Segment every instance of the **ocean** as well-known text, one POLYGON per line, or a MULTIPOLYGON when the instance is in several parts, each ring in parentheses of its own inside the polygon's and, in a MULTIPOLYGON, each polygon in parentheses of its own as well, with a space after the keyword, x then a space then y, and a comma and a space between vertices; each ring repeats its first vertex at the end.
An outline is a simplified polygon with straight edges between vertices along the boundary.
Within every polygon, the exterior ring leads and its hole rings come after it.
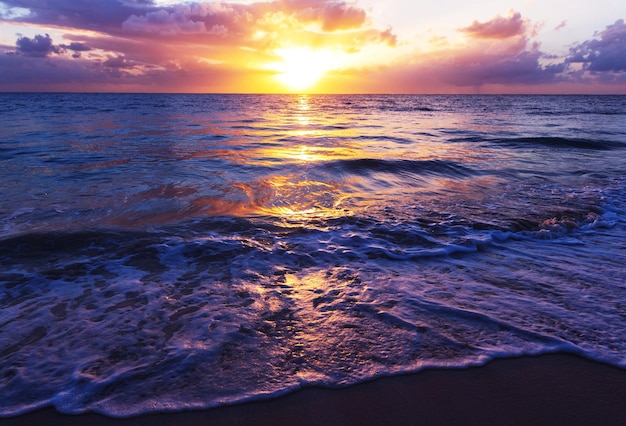
POLYGON ((65 413, 97 412, 118 417, 157 412, 199 409, 277 396, 308 386, 341 387, 376 378, 435 368, 460 368, 485 364, 491 359, 565 352, 626 369, 626 96, 187 95, 157 94, 4 94, 0 99, 0 416, 12 416, 50 405, 65 413))

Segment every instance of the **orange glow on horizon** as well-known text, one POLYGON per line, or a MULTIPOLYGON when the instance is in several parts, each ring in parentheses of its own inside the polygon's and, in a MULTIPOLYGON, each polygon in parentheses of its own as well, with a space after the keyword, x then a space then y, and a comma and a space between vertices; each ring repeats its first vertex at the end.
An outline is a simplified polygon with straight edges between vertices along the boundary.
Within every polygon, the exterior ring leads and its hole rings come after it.
POLYGON ((319 81, 324 77, 327 72, 337 68, 340 62, 339 58, 337 54, 327 49, 315 50, 309 47, 291 47, 276 49, 275 53, 283 60, 280 62, 272 63, 267 65, 268 68, 277 72, 276 79, 282 86, 292 92, 305 93, 312 90, 319 81))

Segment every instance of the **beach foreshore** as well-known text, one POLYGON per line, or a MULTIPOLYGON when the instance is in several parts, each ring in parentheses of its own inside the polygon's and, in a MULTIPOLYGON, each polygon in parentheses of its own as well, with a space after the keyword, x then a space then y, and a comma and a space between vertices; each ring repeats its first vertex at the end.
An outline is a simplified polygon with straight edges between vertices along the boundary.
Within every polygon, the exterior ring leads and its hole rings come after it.
POLYGON ((438 425, 472 424, 495 425, 588 425, 593 424, 612 425, 623 424, 626 419, 626 370, 595 362, 571 354, 553 354, 542 356, 495 360, 483 366, 464 369, 448 369, 426 370, 413 374, 382 378, 340 389, 307 388, 281 397, 206 410, 144 415, 130 418, 112 418, 96 414, 66 415, 49 408, 10 418, 0 418, 0 425, 119 425, 307 425, 407 425, 411 424, 438 425))

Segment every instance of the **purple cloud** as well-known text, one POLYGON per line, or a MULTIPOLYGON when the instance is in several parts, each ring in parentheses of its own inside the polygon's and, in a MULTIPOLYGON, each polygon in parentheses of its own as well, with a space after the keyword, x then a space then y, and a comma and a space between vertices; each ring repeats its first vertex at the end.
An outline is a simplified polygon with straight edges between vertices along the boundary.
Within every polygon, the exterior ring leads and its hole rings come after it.
POLYGON ((67 88, 71 85, 91 83, 105 84, 109 82, 110 78, 102 68, 88 61, 61 58, 46 58, 42 60, 34 60, 28 57, 15 55, 0 55, 0 74, 2 74, 2 82, 0 82, 0 90, 51 90, 67 88))
POLYGON ((593 72, 622 72, 626 71, 626 23, 622 20, 618 20, 613 24, 606 27, 606 29, 597 34, 601 38, 585 41, 570 49, 569 63, 582 63, 585 70, 593 72))
POLYGON ((27 37, 19 37, 16 42, 16 53, 26 56, 31 57, 43 58, 52 53, 60 53, 63 51, 58 47, 53 45, 53 41, 47 33, 45 36, 37 35, 31 39, 27 37))
MULTIPOLYGON (((596 34, 596 38, 581 43, 571 49, 569 57, 559 61, 557 57, 548 55, 540 50, 540 45, 532 41, 535 29, 516 11, 507 18, 498 17, 486 22, 474 22, 469 26, 458 30, 471 36, 472 43, 461 49, 442 50, 410 66, 405 66, 390 72, 394 85, 401 81, 411 91, 419 92, 423 87, 444 92, 456 87, 460 90, 490 88, 521 91, 531 87, 562 87, 566 90, 576 87, 583 92, 595 84, 607 87, 622 84, 626 81, 626 24, 621 19, 596 34), (582 69, 571 66, 576 63, 582 64, 582 69)), ((559 27, 565 26, 565 21, 559 27)))
POLYGON ((164 35, 173 35, 181 33, 195 33, 204 32, 205 28, 204 22, 191 19, 185 13, 180 10, 171 12, 164 9, 148 13, 142 16, 132 15, 123 23, 123 28, 130 31, 158 32, 164 35))
POLYGON ((10 8, 15 7, 28 9, 30 13, 26 16, 14 18, 13 21, 20 21, 44 25, 59 25, 61 22, 63 26, 84 29, 115 32, 128 17, 135 13, 146 13, 156 9, 152 2, 140 1, 105 0, 49 0, 45 1, 37 0, 3 0, 4 4, 10 8))
POLYGON ((114 57, 111 57, 102 63, 106 67, 120 69, 124 68, 129 69, 133 68, 134 66, 131 61, 127 60, 124 56, 118 56, 114 57))
POLYGON ((150 6, 154 5, 154 1, 152 0, 122 0, 121 3, 125 5, 136 7, 146 6, 150 6))
POLYGON ((69 50, 73 52, 72 55, 73 58, 77 59, 82 57, 81 53, 84 52, 92 51, 94 49, 90 47, 83 43, 77 42, 73 42, 68 45, 62 44, 58 46, 65 51, 69 50))
POLYGON ((74 51, 75 52, 84 52, 93 50, 92 48, 82 43, 77 42, 73 42, 68 45, 60 45, 61 48, 74 51))
POLYGON ((543 68, 539 63, 541 52, 524 50, 512 55, 506 54, 477 56, 473 55, 460 58, 455 67, 446 73, 446 78, 450 83, 460 86, 472 86, 490 84, 534 84, 554 82, 556 72, 562 69, 561 67, 553 68, 543 68))

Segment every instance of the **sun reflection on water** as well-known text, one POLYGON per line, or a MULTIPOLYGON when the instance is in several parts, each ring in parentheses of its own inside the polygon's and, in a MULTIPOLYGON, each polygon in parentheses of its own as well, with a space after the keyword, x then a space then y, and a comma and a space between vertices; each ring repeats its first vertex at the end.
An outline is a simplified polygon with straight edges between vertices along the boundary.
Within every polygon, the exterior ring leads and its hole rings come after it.
MULTIPOLYGON (((408 136, 407 126, 419 130, 419 123, 399 122, 386 127, 377 125, 384 118, 376 116, 376 109, 345 109, 343 98, 312 95, 286 95, 262 98, 259 107, 243 109, 245 116, 221 118, 208 123, 205 135, 199 135, 202 142, 193 146, 193 151, 176 154, 182 157, 196 160, 201 173, 213 176, 210 180, 211 184, 198 187, 198 194, 190 197, 187 213, 192 214, 250 216, 260 215, 302 223, 330 217, 341 217, 386 201, 398 196, 407 196, 425 188, 436 177, 413 172, 403 161, 418 161, 439 157, 436 144, 420 140, 419 133, 408 136), (364 135, 363 126, 368 127, 364 135)), ((401 120, 392 114, 387 114, 385 120, 401 120)), ((444 154, 451 154, 449 146, 444 154)))
POLYGON ((335 217, 345 214, 339 207, 343 195, 336 183, 311 180, 299 175, 276 175, 266 180, 266 185, 271 189, 272 197, 268 202, 258 206, 258 212, 264 215, 285 218, 297 221, 335 217))

